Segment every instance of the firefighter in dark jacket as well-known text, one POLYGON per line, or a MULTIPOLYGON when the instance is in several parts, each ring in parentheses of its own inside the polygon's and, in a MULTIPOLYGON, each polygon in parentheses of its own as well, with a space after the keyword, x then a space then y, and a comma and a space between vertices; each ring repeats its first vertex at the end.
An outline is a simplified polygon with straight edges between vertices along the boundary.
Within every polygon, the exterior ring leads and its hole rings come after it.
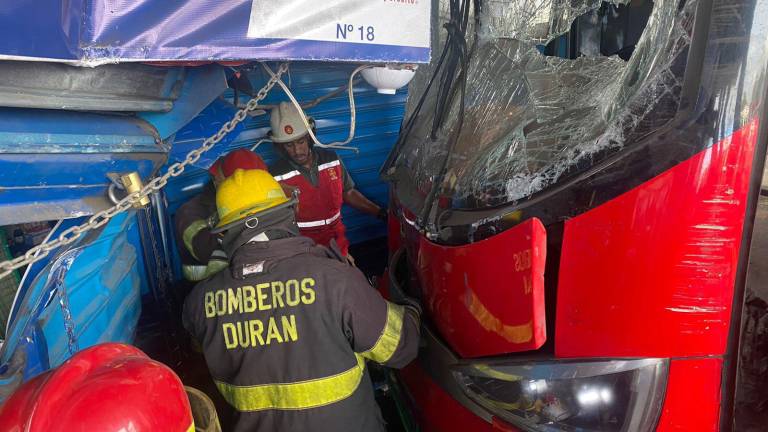
POLYGON ((212 216, 216 214, 215 194, 217 185, 221 183, 237 169, 267 169, 266 165, 260 157, 248 149, 238 149, 217 160, 208 170, 212 181, 204 186, 203 191, 179 207, 175 215, 176 236, 182 265, 182 270, 184 278, 189 281, 198 282, 216 273, 227 266, 227 257, 222 249, 216 236, 211 233, 209 224, 212 216))
POLYGON ((231 258, 229 268, 198 284, 185 301, 183 320, 185 327, 201 344, 211 374, 221 394, 237 412, 236 431, 385 431, 365 363, 366 359, 391 367, 402 367, 416 357, 419 334, 419 312, 417 304, 404 299, 404 306, 386 301, 369 285, 361 272, 348 264, 340 254, 300 235, 294 216, 295 199, 288 199, 280 186, 268 172, 260 170, 238 170, 217 189, 217 204, 220 220, 214 232, 223 232, 223 247, 231 258))
POLYGON ((283 102, 271 111, 271 125, 270 138, 281 158, 270 167, 270 171, 281 184, 300 191, 297 219, 301 234, 311 238, 321 245, 329 246, 331 239, 335 240, 344 255, 348 255, 349 243, 345 234, 345 227, 341 219, 341 204, 345 203, 360 211, 382 219, 386 219, 386 210, 369 200, 357 190, 349 174, 339 158, 332 150, 316 148, 307 128, 302 120, 298 110, 292 103, 283 102))

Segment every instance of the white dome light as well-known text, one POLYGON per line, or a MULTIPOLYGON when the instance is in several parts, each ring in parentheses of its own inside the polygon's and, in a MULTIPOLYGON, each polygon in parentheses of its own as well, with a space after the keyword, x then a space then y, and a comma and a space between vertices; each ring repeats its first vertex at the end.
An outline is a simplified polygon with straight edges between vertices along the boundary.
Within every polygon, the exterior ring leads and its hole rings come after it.
POLYGON ((408 84, 415 74, 415 69, 395 69, 383 66, 381 67, 375 67, 362 70, 361 74, 365 80, 372 86, 376 88, 378 93, 383 94, 395 94, 396 90, 408 84))

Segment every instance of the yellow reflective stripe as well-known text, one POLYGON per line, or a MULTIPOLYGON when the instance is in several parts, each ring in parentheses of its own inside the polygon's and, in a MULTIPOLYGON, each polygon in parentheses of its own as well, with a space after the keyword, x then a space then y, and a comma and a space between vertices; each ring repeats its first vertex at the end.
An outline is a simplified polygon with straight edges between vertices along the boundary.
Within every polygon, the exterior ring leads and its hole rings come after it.
POLYGON ((195 254, 193 244, 194 237, 202 230, 208 227, 208 223, 204 220, 200 219, 191 223, 183 232, 183 241, 185 246, 192 256, 196 259, 199 259, 195 254))
POLYGON ((212 276, 219 272, 228 267, 228 262, 219 260, 213 260, 213 259, 208 262, 206 269, 205 278, 212 276))
POLYGON ((472 368, 486 375, 486 376, 500 380, 515 382, 523 380, 522 376, 510 374, 499 371, 492 368, 486 364, 473 364, 472 368))
POLYGON ((401 335, 404 315, 404 307, 402 306, 387 302, 387 317, 385 326, 378 340, 370 350, 362 353, 362 356, 378 363, 385 363, 390 359, 398 347, 401 335))
POLYGON ((226 261, 218 260, 210 260, 206 266, 200 265, 182 265, 182 273, 185 279, 189 281, 196 282, 204 280, 228 267, 228 263, 226 261))
POLYGON ((189 281, 196 282, 200 281, 205 279, 206 272, 207 270, 207 266, 199 265, 182 265, 182 273, 185 279, 189 281))
POLYGON ((251 386, 238 386, 216 381, 216 385, 227 402, 239 411, 258 411, 271 409, 288 410, 299 410, 323 406, 338 402, 347 398, 355 392, 363 377, 365 366, 365 360, 359 355, 355 354, 357 364, 350 369, 335 375, 323 378, 292 383, 267 384, 251 386))

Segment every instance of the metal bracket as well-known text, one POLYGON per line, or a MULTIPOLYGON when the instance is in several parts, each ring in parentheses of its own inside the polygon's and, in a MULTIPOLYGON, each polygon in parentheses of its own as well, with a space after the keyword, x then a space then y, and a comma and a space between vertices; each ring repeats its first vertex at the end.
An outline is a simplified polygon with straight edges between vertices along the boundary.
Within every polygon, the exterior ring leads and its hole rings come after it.
MULTIPOLYGON (((106 173, 111 182, 107 192, 110 201, 115 205, 123 199, 118 197, 116 191, 118 189, 125 191, 125 195, 126 195, 141 191, 144 185, 138 172, 134 171, 127 174, 121 175, 114 173, 106 173)), ((138 202, 133 205, 134 208, 143 208, 150 204, 150 198, 146 196, 141 198, 138 202)))

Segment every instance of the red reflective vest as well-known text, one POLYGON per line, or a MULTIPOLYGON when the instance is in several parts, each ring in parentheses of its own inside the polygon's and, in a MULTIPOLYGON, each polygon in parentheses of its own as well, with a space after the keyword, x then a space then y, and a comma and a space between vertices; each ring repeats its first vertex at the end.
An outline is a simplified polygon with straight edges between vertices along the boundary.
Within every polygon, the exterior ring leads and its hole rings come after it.
POLYGON ((318 165, 318 183, 316 187, 296 169, 274 177, 281 183, 296 188, 300 191, 297 218, 297 222, 302 235, 313 239, 316 243, 327 246, 334 238, 343 254, 347 256, 349 245, 345 232, 345 228, 341 219, 341 210, 343 202, 343 178, 342 167, 339 160, 335 159, 318 165))

